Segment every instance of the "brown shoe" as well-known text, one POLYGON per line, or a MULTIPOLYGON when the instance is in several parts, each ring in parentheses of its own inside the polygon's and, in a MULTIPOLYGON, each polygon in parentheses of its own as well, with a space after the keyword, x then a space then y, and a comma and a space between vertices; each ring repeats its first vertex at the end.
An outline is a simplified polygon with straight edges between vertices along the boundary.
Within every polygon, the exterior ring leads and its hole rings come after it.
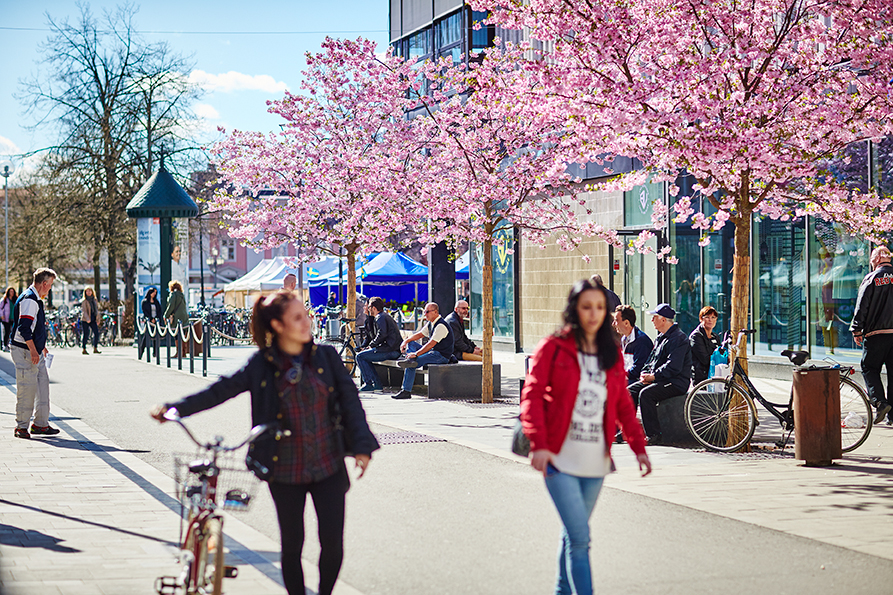
POLYGON ((85 347, 83 350, 82 348, 82 354, 87 355, 89 355, 89 353, 86 349, 85 347))
POLYGON ((94 348, 93 351, 94 354, 100 354, 101 352, 98 348, 94 348))

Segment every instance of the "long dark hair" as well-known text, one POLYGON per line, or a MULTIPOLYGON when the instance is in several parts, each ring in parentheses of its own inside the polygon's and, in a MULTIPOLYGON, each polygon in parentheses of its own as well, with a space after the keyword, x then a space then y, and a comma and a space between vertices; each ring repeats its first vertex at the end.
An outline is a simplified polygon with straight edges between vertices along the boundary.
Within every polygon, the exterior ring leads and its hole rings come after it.
POLYGON ((577 309, 580 297, 585 291, 594 290, 601 292, 605 299, 606 309, 605 319, 596 334, 595 341, 598 352, 597 356, 601 369, 607 370, 614 366, 618 358, 618 350, 619 346, 609 318, 612 314, 607 311, 608 296, 603 285, 599 284, 594 284, 585 279, 579 281, 574 284, 568 296, 567 303, 562 315, 565 326, 561 332, 571 332, 574 337, 579 351, 583 347, 584 333, 580 323, 577 309))
POLYGON ((11 302, 15 302, 17 299, 17 292, 15 288, 11 286, 9 287, 8 287, 4 295, 4 298, 11 302), (12 298, 10 298, 10 291, 12 294, 12 298))
POLYGON ((281 320, 292 301, 298 300, 298 294, 289 290, 281 289, 255 302, 251 322, 251 332, 252 338, 256 345, 262 349, 271 345, 276 337, 276 333, 271 324, 272 320, 281 320))

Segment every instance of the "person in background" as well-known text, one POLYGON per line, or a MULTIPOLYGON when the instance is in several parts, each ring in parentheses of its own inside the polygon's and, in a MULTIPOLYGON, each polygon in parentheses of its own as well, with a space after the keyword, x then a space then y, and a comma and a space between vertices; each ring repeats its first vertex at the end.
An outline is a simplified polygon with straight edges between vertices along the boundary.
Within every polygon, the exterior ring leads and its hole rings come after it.
POLYGON ((573 286, 563 313, 564 327, 540 343, 534 354, 521 397, 521 420, 524 432, 530 441, 532 466, 545 477, 545 485, 562 522, 561 542, 559 549, 556 594, 592 595, 593 585, 590 557, 590 519, 606 475, 612 471, 611 450, 615 429, 619 424, 636 457, 643 476, 652 472, 644 435, 627 388, 623 359, 610 323, 605 287, 582 279, 573 286))
POLYGON ((171 328, 176 329, 178 323, 185 327, 189 325, 188 311, 185 297, 183 293, 183 287, 179 281, 173 280, 169 282, 169 295, 167 305, 163 317, 170 321, 171 328))
POLYGON ((3 327, 2 346, 2 351, 9 351, 9 341, 13 324, 12 315, 14 307, 18 297, 15 287, 8 287, 3 298, 0 301, 0 321, 3 327))
POLYGON ((624 355, 624 361, 628 379, 628 385, 640 380, 640 375, 653 349, 653 342, 643 331, 636 326, 637 315, 634 308, 628 305, 621 305, 616 307, 613 316, 613 327, 620 337, 621 350, 624 355))
POLYGON ((59 430, 49 425, 50 400, 49 395, 49 382, 46 364, 46 357, 49 353, 46 348, 47 332, 43 299, 48 295, 56 276, 55 272, 48 268, 39 268, 34 272, 32 285, 20 296, 14 307, 13 316, 14 326, 10 344, 10 351, 16 370, 16 427, 14 433, 16 438, 30 439, 32 435, 59 435, 59 430), (29 431, 28 425, 34 418, 29 431))
POLYGON ((872 270, 863 280, 859 288, 855 311, 850 327, 855 343, 862 347, 861 370, 865 381, 870 402, 877 409, 874 423, 879 424, 893 409, 893 386, 890 382, 891 368, 893 364, 893 266, 889 249, 885 246, 879 246, 872 251, 869 262, 872 270), (881 371, 885 366, 888 382, 886 394, 882 380, 881 371))
POLYGON ((311 496, 318 520, 320 595, 331 595, 342 564, 346 493, 350 482, 344 459, 346 455, 332 418, 332 401, 342 408, 344 441, 351 446, 362 478, 379 444, 369 428, 355 385, 333 347, 313 344, 309 315, 295 292, 279 290, 255 303, 252 319, 252 338, 259 349, 239 372, 222 378, 204 390, 180 400, 155 407, 150 415, 163 424, 167 410, 174 409, 182 418, 212 408, 246 391, 251 394, 252 425, 276 424, 280 431, 289 430, 270 441, 273 449, 258 461, 271 472, 267 480, 276 509, 280 528, 282 574, 288 595, 305 595, 305 584, 301 558, 305 535, 304 512, 307 495, 311 496))
POLYGON ((381 298, 373 297, 369 304, 369 314, 366 321, 372 320, 375 327, 375 332, 367 348, 357 354, 356 361, 360 370, 362 385, 360 391, 382 391, 382 385, 372 363, 393 359, 397 359, 400 355, 400 348, 402 337, 397 323, 384 309, 384 303, 381 298))
POLYGON ((374 315, 371 312, 371 308, 370 304, 363 304, 364 321, 362 328, 362 336, 360 345, 358 346, 358 350, 369 348, 370 344, 375 337, 377 328, 374 315))
POLYGON ((82 354, 88 355, 89 353, 86 348, 88 339, 92 332, 93 353, 97 354, 101 353, 98 347, 99 338, 98 317, 98 305, 94 295, 93 288, 88 286, 84 290, 81 304, 82 342, 82 354))
POLYGON ((600 274, 593 274, 590 278, 590 283, 594 285, 598 284, 605 288, 605 292, 607 296, 608 301, 607 305, 609 313, 613 313, 620 304, 621 306, 621 301, 618 295, 607 287, 604 283, 600 274))
POLYGON ((469 305, 465 300, 460 300, 455 303, 454 311, 447 315, 444 320, 448 323, 452 331, 454 342, 454 354, 458 361, 482 361, 482 350, 478 347, 466 336, 464 325, 464 320, 468 318, 469 314, 469 305))
POLYGON ((296 275, 292 273, 288 273, 283 279, 283 289, 291 291, 295 291, 297 284, 297 279, 296 275))
POLYGON ((149 322, 155 324, 161 316, 161 308, 157 298, 157 289, 154 287, 149 287, 146 292, 145 297, 141 304, 141 310, 144 318, 149 322))
POLYGON ((439 314, 439 306, 434 302, 428 302, 425 307, 423 313, 424 319, 416 333, 403 340, 400 346, 400 351, 405 353, 405 357, 397 361, 398 366, 405 369, 401 390, 391 398, 400 400, 411 398, 411 391, 414 383, 417 367, 429 364, 448 364, 454 356, 453 351, 454 340, 450 327, 439 314), (417 341, 423 337, 429 339, 422 345, 417 341))
POLYGON ((720 342, 719 334, 714 332, 718 317, 718 312, 712 306, 705 306, 700 310, 699 315, 700 324, 689 336, 692 360, 692 378, 694 385, 707 379, 709 375, 711 357, 720 342))
POLYGON ((663 303, 650 312, 653 324, 658 333, 652 354, 645 366, 639 380, 628 387, 634 401, 639 402, 643 425, 649 445, 658 445, 662 443, 660 424, 657 413, 657 402, 686 394, 690 385, 691 373, 691 347, 687 337, 679 328, 675 321, 676 312, 669 304, 663 303))

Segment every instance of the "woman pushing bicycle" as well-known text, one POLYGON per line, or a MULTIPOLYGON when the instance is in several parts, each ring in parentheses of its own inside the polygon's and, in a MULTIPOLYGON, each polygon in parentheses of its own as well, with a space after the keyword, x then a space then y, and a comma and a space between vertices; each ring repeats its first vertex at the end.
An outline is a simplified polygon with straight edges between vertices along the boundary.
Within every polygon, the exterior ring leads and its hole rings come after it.
POLYGON ((643 429, 636 418, 635 408, 627 388, 627 377, 622 356, 608 317, 606 292, 603 286, 582 279, 572 287, 563 315, 564 327, 554 335, 544 339, 536 349, 521 397, 521 420, 531 444, 532 466, 544 474, 546 487, 560 516, 563 527, 558 562, 556 595, 591 595, 593 591, 589 553, 589 521, 605 477, 612 469, 610 453, 618 423, 645 476, 651 472, 643 429))
POLYGON ((320 580, 319 595, 329 595, 332 591, 342 564, 345 497, 350 481, 344 462, 346 443, 355 458, 362 477, 378 444, 367 423, 356 387, 333 348, 312 342, 310 320, 303 304, 293 292, 281 290, 256 302, 252 319, 252 336, 259 349, 243 368, 231 376, 222 378, 204 390, 176 402, 158 406, 151 412, 154 418, 163 423, 165 411, 174 407, 182 418, 211 408, 245 391, 251 392, 252 425, 271 424, 278 432, 275 439, 258 440, 250 452, 252 470, 267 482, 276 507, 281 533, 283 579, 289 595, 304 595, 305 589, 301 560, 304 537, 304 509, 307 493, 311 495, 318 519, 321 550, 319 562, 320 580))

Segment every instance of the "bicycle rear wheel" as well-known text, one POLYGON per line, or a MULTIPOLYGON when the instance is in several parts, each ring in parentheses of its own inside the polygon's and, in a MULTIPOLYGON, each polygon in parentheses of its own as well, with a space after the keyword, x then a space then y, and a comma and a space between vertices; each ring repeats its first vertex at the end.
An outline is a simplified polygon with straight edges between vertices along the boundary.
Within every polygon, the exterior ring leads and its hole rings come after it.
POLYGON ((873 421, 873 413, 867 395, 860 385, 847 377, 842 375, 840 379, 840 401, 842 449, 844 453, 852 451, 864 443, 872 429, 873 421))
POLYGON ((356 355, 353 346, 349 343, 338 337, 332 337, 321 340, 321 343, 329 345, 336 349, 337 352, 348 373, 352 376, 356 367, 356 355))
POLYGON ((717 377, 705 380, 690 390, 685 403, 685 417, 688 428, 697 441, 707 449, 722 452, 735 452, 748 443, 752 437, 756 426, 755 407, 752 400, 746 391, 729 379, 717 377))

